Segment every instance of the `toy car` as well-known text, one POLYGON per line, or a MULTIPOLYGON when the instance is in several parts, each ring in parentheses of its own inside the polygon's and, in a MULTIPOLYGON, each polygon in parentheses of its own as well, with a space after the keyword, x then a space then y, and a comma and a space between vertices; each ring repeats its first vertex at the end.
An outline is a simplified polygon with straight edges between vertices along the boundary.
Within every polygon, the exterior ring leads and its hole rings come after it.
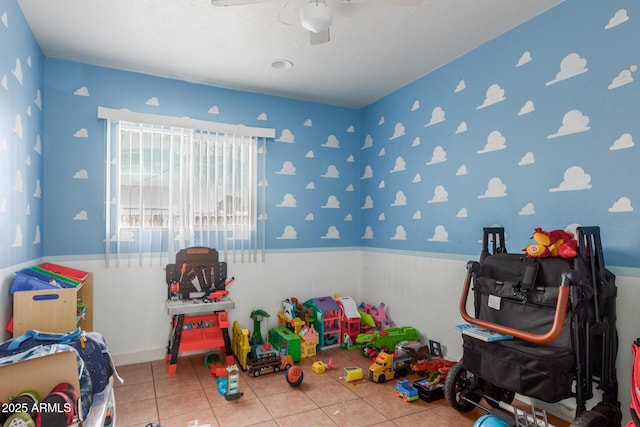
POLYGON ((418 390, 410 384, 407 379, 397 381, 395 388, 396 394, 398 397, 402 397, 404 400, 408 402, 417 400, 419 397, 418 390))

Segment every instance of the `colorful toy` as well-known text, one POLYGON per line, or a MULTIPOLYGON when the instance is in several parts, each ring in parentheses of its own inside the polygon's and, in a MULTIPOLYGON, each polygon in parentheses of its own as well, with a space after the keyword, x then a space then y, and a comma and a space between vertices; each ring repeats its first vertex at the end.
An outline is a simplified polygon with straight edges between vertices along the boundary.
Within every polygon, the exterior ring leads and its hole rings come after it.
POLYGON ((315 320, 315 327, 319 335, 319 342, 318 347, 322 349, 330 346, 339 345, 341 341, 341 329, 342 309, 332 297, 328 296, 327 297, 313 298, 304 303, 305 306, 313 310, 313 316, 315 320))
POLYGON ((360 325, 361 321, 361 316, 354 300, 350 297, 343 297, 337 296, 335 297, 337 304, 342 308, 341 330, 343 341, 348 339, 353 345, 353 341, 361 331, 360 325))
POLYGON ((302 383, 304 376, 303 371, 300 367, 296 366, 292 366, 291 368, 287 369, 285 376, 287 382, 292 386, 298 386, 302 383))
POLYGON ((405 379, 397 381, 395 388, 396 396, 403 398, 404 401, 409 402, 417 400, 419 397, 417 389, 410 384, 408 380, 405 379))
POLYGON ((253 334, 250 339, 250 345, 260 345, 264 343, 261 333, 261 321, 271 316, 265 311, 261 309, 257 309, 252 311, 250 316, 254 323, 254 327, 253 334))
POLYGON ((403 341, 396 345, 393 353, 384 352, 380 352, 377 356, 374 363, 369 368, 369 379, 374 382, 383 383, 388 379, 403 377, 407 375, 409 369, 414 362, 412 355, 407 349, 411 348, 415 350, 421 348, 422 344, 418 341, 403 341))
MULTIPOLYGON (((300 330, 306 325, 305 321, 298 317, 297 313, 301 312, 301 315, 304 317, 306 313, 302 312, 298 310, 296 304, 290 300, 285 300, 281 302, 282 310, 277 313, 279 321, 279 325, 287 328, 292 331, 296 334, 299 334, 300 330)), ((294 297, 292 300, 296 300, 294 297)))
POLYGON ((341 348, 348 350, 356 350, 360 349, 360 346, 354 342, 354 338, 353 338, 346 333, 344 333, 341 345, 341 348))
POLYGON ((308 327, 314 325, 315 321, 313 313, 313 309, 300 304, 297 298, 291 297, 293 298, 282 301, 282 311, 278 313, 281 325, 283 325, 294 331, 294 333, 298 334, 301 328, 306 325, 308 327))
POLYGON ((253 346, 251 351, 247 359, 247 371, 250 376, 257 377, 262 374, 271 373, 276 373, 294 366, 292 358, 285 350, 279 351, 273 349, 269 342, 259 346, 253 346))
POLYGON ((345 367, 344 370, 344 377, 346 382, 349 382, 363 379, 363 369, 360 367, 354 366, 352 367, 345 367))
POLYGON ((243 370, 246 370, 247 358, 251 350, 251 346, 249 342, 249 337, 250 333, 248 329, 241 328, 237 320, 234 320, 233 325, 232 334, 233 338, 232 343, 232 350, 238 362, 243 370))
POLYGON ((375 348, 380 349, 384 346, 389 349, 394 349, 397 344, 403 341, 414 341, 420 338, 419 332, 413 327, 406 326, 404 327, 397 327, 387 328, 382 331, 374 331, 373 333, 359 334, 356 339, 356 343, 360 345, 365 344, 369 344, 375 348))
POLYGON ((212 373, 216 376, 217 391, 229 401, 238 399, 244 394, 239 391, 239 370, 237 365, 231 365, 225 368, 220 367, 215 370, 215 373, 212 369, 212 373))
POLYGON ((387 316, 385 309, 385 304, 381 302, 378 307, 362 302, 359 307, 360 310, 365 312, 371 315, 372 319, 374 320, 375 326, 378 330, 382 330, 388 328, 392 326, 392 322, 387 316))
POLYGON ((550 257, 571 258, 576 257, 578 244, 572 233, 558 229, 547 232, 540 228, 536 228, 531 238, 537 243, 528 245, 524 250, 528 257, 550 257))
POLYGON ((358 310, 361 318, 360 327, 361 325, 361 330, 364 334, 364 332, 370 332, 368 331, 373 330, 376 328, 376 324, 373 318, 370 314, 366 312, 361 309, 358 310))
POLYGON ((301 357, 304 358, 311 357, 315 357, 317 352, 317 346, 319 342, 319 336, 313 325, 308 328, 305 324, 299 332, 299 336, 301 337, 301 357))
POLYGON ((375 362, 369 367, 369 379, 374 382, 383 383, 388 379, 399 378, 407 375, 409 365, 410 367, 411 359, 408 355, 392 354, 382 352, 377 355, 375 362))
POLYGON ((493 415, 489 414, 485 414, 478 419, 474 424, 474 427, 508 427, 508 424, 504 422, 499 418, 493 415))
POLYGON ((423 375, 430 377, 436 376, 439 377, 439 381, 443 381, 447 374, 451 368, 456 362, 449 361, 442 358, 433 358, 429 359, 421 359, 414 363, 411 369, 418 374, 423 375))
POLYGON ((289 329, 283 326, 278 326, 269 330, 268 335, 268 340, 276 349, 281 350, 286 349, 288 354, 291 355, 294 362, 299 362, 301 359, 301 337, 293 332, 289 329))
POLYGON ((321 361, 317 361, 312 364, 312 369, 315 373, 319 374, 323 373, 328 369, 335 369, 335 365, 333 363, 331 358, 328 363, 325 363, 321 361))
POLYGON ((414 382, 413 385, 418 391, 419 398, 427 402, 430 402, 444 398, 444 382, 439 380, 437 383, 432 383, 429 381, 429 377, 427 377, 414 382))

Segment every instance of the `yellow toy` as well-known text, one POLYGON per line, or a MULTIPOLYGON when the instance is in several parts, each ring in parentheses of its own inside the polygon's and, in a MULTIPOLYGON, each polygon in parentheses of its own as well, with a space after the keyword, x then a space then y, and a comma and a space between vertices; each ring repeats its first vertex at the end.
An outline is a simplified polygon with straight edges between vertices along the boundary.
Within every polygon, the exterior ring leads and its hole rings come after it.
POLYGON ((572 258, 576 256, 578 243, 575 239, 572 233, 558 229, 547 232, 540 228, 536 228, 531 238, 536 242, 526 247, 525 251, 528 257, 549 257, 572 258))
POLYGON ((361 367, 353 366, 351 367, 345 367, 344 370, 344 377, 346 382, 349 382, 363 379, 363 370, 361 367))
POLYGON ((315 373, 320 374, 324 373, 327 369, 335 369, 335 365, 333 363, 331 358, 328 363, 323 363, 325 362, 319 361, 313 362, 312 367, 312 369, 315 373))

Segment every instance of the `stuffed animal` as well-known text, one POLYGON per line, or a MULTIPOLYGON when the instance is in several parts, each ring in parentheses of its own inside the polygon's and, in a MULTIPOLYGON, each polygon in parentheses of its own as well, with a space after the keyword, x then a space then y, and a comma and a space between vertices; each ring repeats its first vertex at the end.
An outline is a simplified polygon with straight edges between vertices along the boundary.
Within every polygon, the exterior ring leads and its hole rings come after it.
POLYGON ((578 243, 575 239, 573 234, 564 230, 557 229, 549 232, 545 231, 540 228, 536 228, 531 238, 537 242, 528 246, 524 249, 528 257, 549 257, 572 258, 577 255, 577 251, 578 243))

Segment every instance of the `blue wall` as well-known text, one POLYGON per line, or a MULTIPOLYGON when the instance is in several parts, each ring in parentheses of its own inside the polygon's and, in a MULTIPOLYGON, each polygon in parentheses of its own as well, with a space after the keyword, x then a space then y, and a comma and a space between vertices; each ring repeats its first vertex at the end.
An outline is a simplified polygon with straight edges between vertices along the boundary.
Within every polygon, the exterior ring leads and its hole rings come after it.
POLYGON ((640 101, 638 85, 640 3, 632 0, 569 0, 399 90, 360 111, 264 95, 221 89, 43 57, 15 1, 3 2, 0 26, 0 107, 0 238, 0 266, 9 266, 42 256, 98 254, 104 253, 104 125, 96 118, 97 106, 275 128, 278 138, 268 144, 266 170, 267 248, 282 249, 362 246, 450 254, 477 254, 482 226, 497 224, 506 226, 509 250, 516 252, 527 246, 533 228, 573 228, 580 224, 601 226, 608 265, 640 267, 637 178, 640 101), (22 71, 22 85, 14 74, 18 58, 22 71), (21 117, 22 138, 15 132, 17 117, 21 117), (88 178, 73 178, 83 168, 88 178), (20 174, 24 190, 15 190, 20 174), (282 206, 284 200, 296 200, 294 205, 282 206), (40 187, 45 198, 35 197, 40 187), (40 137, 43 155, 38 154, 40 137))
POLYGON ((43 200, 44 184, 42 175, 43 163, 43 56, 20 9, 15 1, 5 1, 0 4, 0 268, 14 265, 43 256, 43 200))
POLYGON ((142 112, 261 127, 276 128, 276 139, 266 144, 266 244, 269 249, 355 246, 359 245, 359 181, 358 174, 360 113, 355 110, 264 95, 229 90, 53 59, 46 59, 45 96, 48 104, 45 113, 46 144, 45 155, 45 180, 47 187, 45 202, 47 236, 45 243, 45 254, 52 255, 104 254, 105 121, 97 119, 98 106, 142 112))
POLYGON ((458 254, 478 254, 482 227, 498 224, 507 228, 507 248, 515 253, 527 246, 534 227, 572 229, 579 225, 600 225, 608 264, 640 268, 640 236, 638 175, 640 128, 640 94, 638 85, 640 58, 640 2, 628 0, 604 1, 569 0, 463 56, 364 109, 361 168, 363 208, 361 231, 363 246, 458 254))

